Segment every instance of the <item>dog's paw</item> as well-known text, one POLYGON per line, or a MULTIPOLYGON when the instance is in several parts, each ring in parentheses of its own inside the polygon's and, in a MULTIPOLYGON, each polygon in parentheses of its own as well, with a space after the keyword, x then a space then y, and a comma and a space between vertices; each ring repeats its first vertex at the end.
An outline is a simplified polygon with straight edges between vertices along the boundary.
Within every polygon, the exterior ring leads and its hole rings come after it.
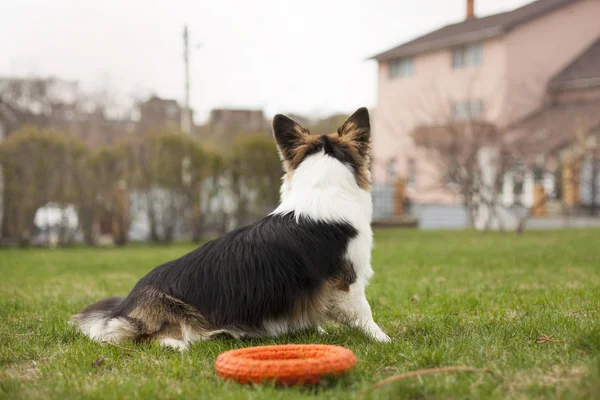
POLYGON ((390 337, 386 334, 384 334, 379 336, 375 339, 379 342, 384 343, 388 343, 392 341, 390 337))
POLYGON ((324 330, 321 326, 317 326, 316 328, 316 332, 320 335, 326 335, 328 334, 326 330, 324 330))
POLYGON ((375 341, 382 343, 387 343, 391 342, 391 338, 386 334, 383 331, 379 330, 380 331, 372 332, 372 334, 371 334, 375 341))
POLYGON ((158 340, 160 344, 166 347, 183 352, 187 350, 188 348, 188 343, 183 340, 171 338, 162 338, 158 340))

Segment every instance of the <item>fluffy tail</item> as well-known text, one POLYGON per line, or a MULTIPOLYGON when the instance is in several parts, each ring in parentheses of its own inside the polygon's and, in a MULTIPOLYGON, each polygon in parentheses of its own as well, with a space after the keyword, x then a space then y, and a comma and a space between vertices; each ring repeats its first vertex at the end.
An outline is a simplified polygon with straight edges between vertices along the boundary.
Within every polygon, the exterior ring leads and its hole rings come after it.
POLYGON ((97 341, 115 343, 127 339, 132 339, 136 337, 141 333, 136 325, 128 318, 124 316, 111 316, 112 312, 120 305, 124 298, 118 297, 115 297, 102 300, 89 306, 71 317, 71 322, 77 325, 82 333, 97 341))

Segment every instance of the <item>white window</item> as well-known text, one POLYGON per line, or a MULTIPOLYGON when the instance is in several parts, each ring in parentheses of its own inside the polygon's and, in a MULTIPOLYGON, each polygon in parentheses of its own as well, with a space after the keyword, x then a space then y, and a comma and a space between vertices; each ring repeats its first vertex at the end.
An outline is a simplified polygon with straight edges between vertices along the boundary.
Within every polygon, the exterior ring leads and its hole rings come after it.
POLYGON ((477 66, 481 64, 482 58, 482 45, 479 43, 473 43, 475 44, 470 44, 458 46, 452 49, 452 67, 455 69, 465 68, 471 66, 477 66))
POLYGON ((412 76, 415 74, 414 60, 412 57, 405 57, 392 60, 389 63, 389 76, 391 79, 398 78, 404 78, 412 76))
POLYGON ((458 121, 469 121, 475 119, 481 119, 483 115, 483 102, 478 99, 476 100, 470 100, 458 102, 452 104, 451 112, 451 116, 453 120, 458 121))

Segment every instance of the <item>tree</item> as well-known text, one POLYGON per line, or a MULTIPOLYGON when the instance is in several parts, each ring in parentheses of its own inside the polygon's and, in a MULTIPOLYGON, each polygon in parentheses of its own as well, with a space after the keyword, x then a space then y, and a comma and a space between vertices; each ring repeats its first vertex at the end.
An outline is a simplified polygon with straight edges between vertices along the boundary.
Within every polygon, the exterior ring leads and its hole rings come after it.
POLYGON ((128 240, 128 232, 131 221, 129 215, 127 204, 123 204, 123 194, 127 188, 127 183, 131 178, 131 172, 134 167, 132 161, 129 157, 127 142, 120 142, 94 150, 85 148, 76 159, 76 163, 73 170, 73 181, 77 199, 78 214, 85 243, 89 245, 96 245, 98 235, 97 227, 101 219, 107 216, 112 219, 112 232, 116 245, 125 245, 128 240))
POLYGON ((231 182, 231 191, 235 206, 234 219, 237 226, 249 223, 275 208, 278 203, 282 172, 281 163, 274 140, 262 135, 260 136, 243 136, 235 139, 232 148, 232 152, 229 162, 229 174, 231 182))
MULTIPOLYGON (((418 187, 408 187, 407 195, 426 201, 461 201, 466 211, 469 226, 481 229, 504 228, 502 206, 499 201, 503 177, 510 165, 512 124, 540 105, 542 98, 540 81, 508 81, 502 76, 489 76, 481 75, 483 68, 462 71, 454 80, 446 76, 417 84, 407 82, 402 93, 406 106, 387 109, 381 105, 376 111, 375 136, 380 142, 385 141, 391 146, 375 149, 385 154, 393 154, 395 148, 404 150, 403 155, 412 154, 419 162, 418 187)), ((372 164, 379 171, 384 170, 389 160, 376 153, 372 164)), ((400 164, 408 165, 409 160, 401 159, 400 164)))
POLYGON ((149 223, 150 231, 150 240, 156 242, 173 242, 177 229, 191 231, 193 239, 199 240, 202 227, 200 201, 202 185, 212 165, 211 159, 213 156, 207 153, 196 139, 180 132, 147 133, 139 140, 131 144, 131 152, 137 168, 134 181, 134 187, 144 194, 146 200, 144 207, 149 223), (192 223, 185 226, 180 223, 186 219, 192 223), (184 160, 189 160, 186 166, 184 160))
MULTIPOLYGON (((127 124, 123 121, 113 120, 109 121, 106 117, 106 110, 114 111, 117 107, 107 90, 97 93, 87 94, 80 92, 77 82, 53 78, 0 78, 0 111, 10 116, 5 122, 8 136, 20 131, 27 125, 36 126, 38 130, 48 132, 52 131, 58 136, 71 135, 69 139, 74 144, 72 156, 78 155, 87 160, 88 157, 82 149, 74 150, 84 140, 96 146, 112 141, 122 134, 127 124)), ((13 219, 18 217, 10 208, 19 201, 10 197, 18 193, 6 190, 2 194, 2 236, 4 240, 15 241, 19 238, 8 236, 18 224, 13 219)), ((55 178, 69 180, 77 178, 72 174, 66 173, 55 178)), ((86 177, 86 182, 90 182, 96 177, 86 177)), ((66 231, 61 230, 61 235, 66 240, 66 231)), ((88 229, 87 240, 93 240, 88 229)), ((70 187, 72 182, 67 185, 59 185, 63 188, 70 187)), ((10 187, 12 182, 5 182, 10 187)), ((52 165, 53 170, 59 166, 52 165)), ((87 192, 92 187, 86 187, 87 192)), ((42 158, 47 159, 45 153, 42 158)), ((73 158, 69 162, 76 162, 73 158)), ((79 159, 78 164, 84 162, 79 159)), ((89 208, 86 204, 83 209, 89 208)), ((61 196, 66 196, 66 191, 61 196)), ((10 176, 4 179, 10 180, 10 176)))
POLYGON ((21 129, 8 137, 5 141, 0 144, 0 162, 3 170, 5 196, 2 238, 15 238, 23 244, 28 244, 34 231, 34 220, 37 209, 52 202, 56 202, 64 205, 73 199, 73 192, 70 187, 71 179, 70 171, 72 171, 76 154, 80 152, 81 144, 76 141, 70 141, 63 135, 51 130, 29 126, 21 129))
POLYGON ((491 213, 482 216, 484 204, 495 208, 495 202, 499 180, 504 170, 503 166, 501 134, 494 125, 479 121, 466 121, 464 122, 448 122, 442 125, 422 127, 416 129, 413 134, 416 145, 429 150, 435 163, 440 171, 444 171, 440 178, 443 187, 459 193, 467 213, 469 225, 474 226, 478 224, 489 228, 497 215, 491 213), (477 221, 479 217, 484 217, 483 221, 477 221))

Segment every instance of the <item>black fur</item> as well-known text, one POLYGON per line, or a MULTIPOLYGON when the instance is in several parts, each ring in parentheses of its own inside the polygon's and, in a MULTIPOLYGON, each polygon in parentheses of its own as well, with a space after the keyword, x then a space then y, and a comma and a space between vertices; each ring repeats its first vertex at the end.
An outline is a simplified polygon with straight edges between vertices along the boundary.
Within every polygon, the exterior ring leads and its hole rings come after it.
POLYGON ((113 297, 111 298, 104 299, 93 304, 87 307, 80 312, 82 314, 105 313, 105 312, 114 310, 124 299, 123 297, 113 297))
POLYGON ((314 222, 302 216, 297 224, 294 213, 284 215, 267 216, 257 223, 238 229, 205 244, 182 257, 159 266, 140 280, 129 295, 112 313, 112 317, 126 316, 137 306, 145 291, 151 288, 181 301, 196 308, 213 329, 234 328, 248 330, 260 329, 265 319, 282 317, 291 312, 298 301, 309 300, 327 281, 336 280, 340 282, 341 287, 347 287, 357 279, 354 269, 344 257, 349 240, 357 236, 357 230, 347 223, 314 222))
POLYGON ((307 156, 311 154, 319 152, 322 148, 325 154, 332 157, 345 164, 355 167, 353 158, 351 153, 348 149, 332 144, 328 137, 324 134, 321 138, 322 146, 315 146, 307 156))

